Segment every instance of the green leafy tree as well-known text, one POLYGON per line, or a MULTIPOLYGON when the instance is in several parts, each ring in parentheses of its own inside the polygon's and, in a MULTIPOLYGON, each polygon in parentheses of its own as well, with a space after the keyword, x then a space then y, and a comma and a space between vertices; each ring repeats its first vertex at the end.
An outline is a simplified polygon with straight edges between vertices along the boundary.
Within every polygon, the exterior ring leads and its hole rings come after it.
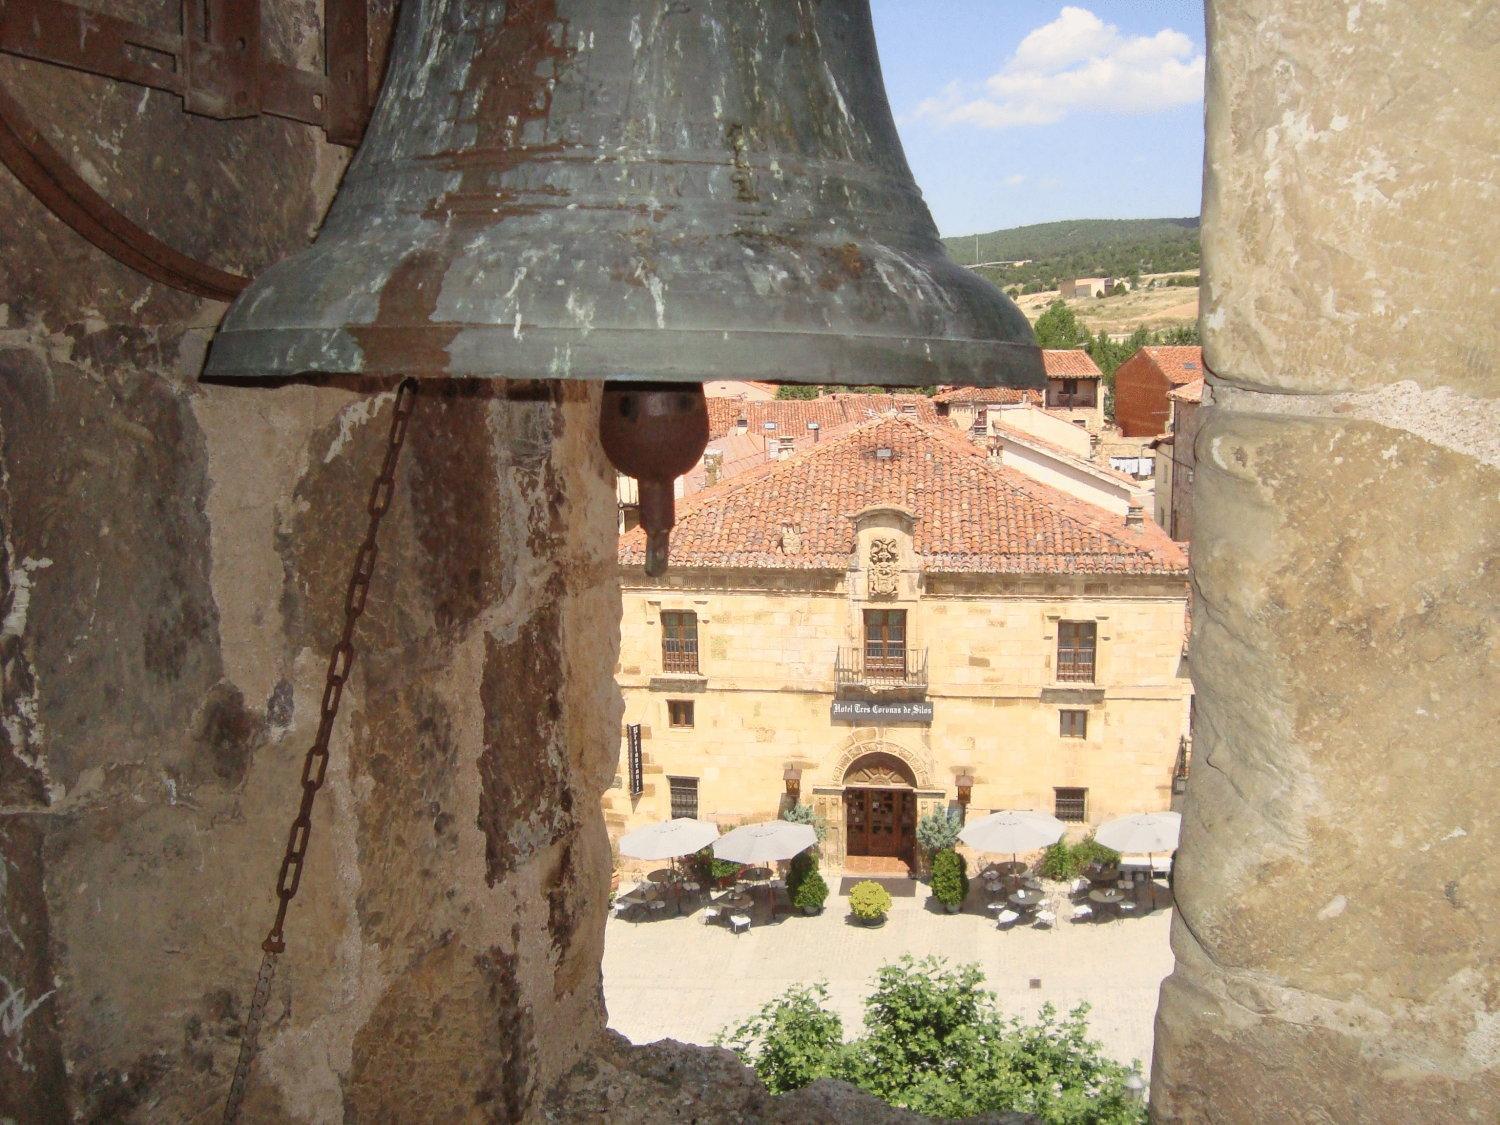
POLYGON ((1033 326, 1038 345, 1043 348, 1064 349, 1075 348, 1086 335, 1073 312, 1061 299, 1051 303, 1033 326))
POLYGON ((822 985, 795 988, 716 1040, 755 1068, 770 1089, 781 1093, 825 1076, 846 1079, 897 1107, 939 1117, 969 1117, 984 1113, 1025 1112, 1058 1125, 1145 1123, 1146 1116, 1125 1085, 1132 1071, 1107 1058, 1087 1035, 1086 1004, 1059 1018, 1051 1004, 1043 1007, 1035 1024, 1002 1017, 975 963, 951 968, 939 958, 903 959, 879 970, 874 991, 867 1000, 863 1035, 844 1045, 837 1017, 823 1010, 828 994, 822 985))
POLYGON ((777 400, 813 399, 819 397, 824 389, 819 385, 805 384, 783 384, 778 387, 776 394, 777 400))
POLYGON ((960 906, 965 900, 968 892, 967 860, 951 848, 946 848, 933 855, 931 885, 933 896, 946 907, 960 906))
POLYGON ((945 809, 934 809, 919 819, 915 829, 916 841, 930 854, 934 855, 944 849, 951 849, 957 844, 962 825, 957 816, 945 809))
POLYGON ((843 1031, 839 1016, 824 1009, 829 997, 826 985, 820 982, 806 987, 796 987, 762 1007, 758 1013, 737 1026, 724 1029, 714 1039, 715 1045, 726 1047, 753 1068, 771 1093, 781 1093, 802 1088, 817 1078, 834 1075, 840 1067, 843 1031))

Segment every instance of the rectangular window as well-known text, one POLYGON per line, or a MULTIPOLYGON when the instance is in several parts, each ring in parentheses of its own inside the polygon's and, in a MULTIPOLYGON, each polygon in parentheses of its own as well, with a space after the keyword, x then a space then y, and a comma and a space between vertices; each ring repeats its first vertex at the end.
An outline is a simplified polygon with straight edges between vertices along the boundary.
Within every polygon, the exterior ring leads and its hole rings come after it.
POLYGON ((699 672, 697 622, 695 613, 690 611, 665 611, 661 613, 662 631, 663 669, 667 672, 695 674, 699 672))
POLYGON ((1057 680, 1061 682, 1094 682, 1095 676, 1096 623, 1092 622, 1078 622, 1060 621, 1058 625, 1057 650, 1057 680))
POLYGON ((1060 737, 1082 739, 1086 738, 1088 712, 1084 710, 1061 710, 1059 714, 1060 718, 1060 737))
POLYGON ((1081 823, 1086 822, 1087 788, 1055 788, 1055 807, 1054 814, 1058 820, 1070 823, 1081 823))
POLYGON ((904 678, 906 671, 906 610, 877 610, 865 609, 863 613, 865 639, 864 658, 866 676, 904 678))
POLYGON ((672 818, 696 818, 698 814, 698 778, 668 777, 672 818))
POLYGON ((690 728, 694 726, 694 705, 693 701, 668 700, 669 722, 672 728, 690 728))

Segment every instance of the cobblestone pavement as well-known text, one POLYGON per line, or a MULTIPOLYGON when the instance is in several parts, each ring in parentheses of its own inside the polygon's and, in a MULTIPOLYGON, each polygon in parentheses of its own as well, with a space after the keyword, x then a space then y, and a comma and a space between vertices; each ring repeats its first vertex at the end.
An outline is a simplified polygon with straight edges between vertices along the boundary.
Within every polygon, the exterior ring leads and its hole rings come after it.
POLYGON ((1004 1012, 1029 1018, 1048 1000, 1064 1012, 1082 1000, 1090 1003, 1089 1032, 1120 1062, 1138 1061, 1148 1075, 1158 987, 1174 964, 1168 942, 1170 908, 1118 921, 1081 925, 1070 924, 1067 901, 1060 906, 1056 928, 998 930, 976 895, 958 916, 931 910, 926 886, 918 885, 916 898, 896 898, 885 925, 869 929, 848 922, 848 899, 831 893, 822 915, 780 914, 770 923, 764 906, 757 906, 750 932, 736 935, 719 925, 703 926, 699 909, 636 921, 611 918, 607 926, 603 972, 610 1026, 638 1044, 665 1038, 706 1045, 723 1026, 741 1020, 793 984, 825 981, 848 1036, 858 1030, 876 969, 904 954, 944 956, 954 963, 978 961, 1004 1012))

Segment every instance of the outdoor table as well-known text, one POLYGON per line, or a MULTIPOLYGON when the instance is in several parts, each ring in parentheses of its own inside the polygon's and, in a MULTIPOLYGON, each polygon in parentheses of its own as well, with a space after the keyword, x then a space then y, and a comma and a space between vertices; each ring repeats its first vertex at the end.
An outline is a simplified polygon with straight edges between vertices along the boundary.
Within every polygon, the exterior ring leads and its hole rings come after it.
POLYGON ((995 869, 998 873, 1004 876, 1012 876, 1019 875, 1025 872, 1027 868, 1026 864, 1019 861, 1011 861, 996 864, 995 869))
POLYGON ((669 883, 674 881, 678 878, 677 874, 673 869, 667 868, 653 870, 647 875, 647 879, 651 882, 656 883, 669 883))
POLYGON ((1090 891, 1087 897, 1092 901, 1102 906, 1108 906, 1117 908, 1120 903, 1126 899, 1125 893, 1112 886, 1090 891))
POLYGON ((1114 883, 1119 877, 1119 871, 1117 867, 1110 867, 1106 868, 1093 868, 1086 871, 1087 876, 1091 882, 1098 884, 1114 883))
POLYGON ((1041 890, 1023 889, 1015 892, 1009 896, 1009 901, 1016 906, 1027 909, 1038 905, 1045 897, 1041 890))

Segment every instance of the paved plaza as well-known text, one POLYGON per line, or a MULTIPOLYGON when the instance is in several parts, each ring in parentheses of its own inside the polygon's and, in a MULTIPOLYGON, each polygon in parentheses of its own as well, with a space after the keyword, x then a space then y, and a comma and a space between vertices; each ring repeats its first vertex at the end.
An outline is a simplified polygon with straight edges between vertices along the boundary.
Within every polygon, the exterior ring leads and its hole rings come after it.
POLYGON ((871 929, 848 922, 848 898, 831 893, 822 915, 780 914, 771 922, 763 905, 756 908, 751 931, 738 935, 719 925, 703 926, 698 909, 635 921, 611 918, 607 924, 603 972, 610 1026, 638 1044, 665 1038, 706 1045, 723 1026, 741 1020, 794 984, 825 981, 848 1036, 858 1030, 876 970, 904 954, 945 956, 951 963, 978 962, 1005 1013, 1029 1018, 1048 1000, 1064 1012, 1080 1001, 1090 1002, 1089 1033, 1123 1064, 1137 1059, 1148 1074, 1158 987, 1173 965, 1168 939, 1171 910, 1162 908, 1146 916, 1094 924, 1072 925, 1064 901, 1055 928, 998 930, 976 895, 961 915, 934 912, 928 905, 928 888, 918 884, 916 897, 896 897, 885 925, 871 929))

